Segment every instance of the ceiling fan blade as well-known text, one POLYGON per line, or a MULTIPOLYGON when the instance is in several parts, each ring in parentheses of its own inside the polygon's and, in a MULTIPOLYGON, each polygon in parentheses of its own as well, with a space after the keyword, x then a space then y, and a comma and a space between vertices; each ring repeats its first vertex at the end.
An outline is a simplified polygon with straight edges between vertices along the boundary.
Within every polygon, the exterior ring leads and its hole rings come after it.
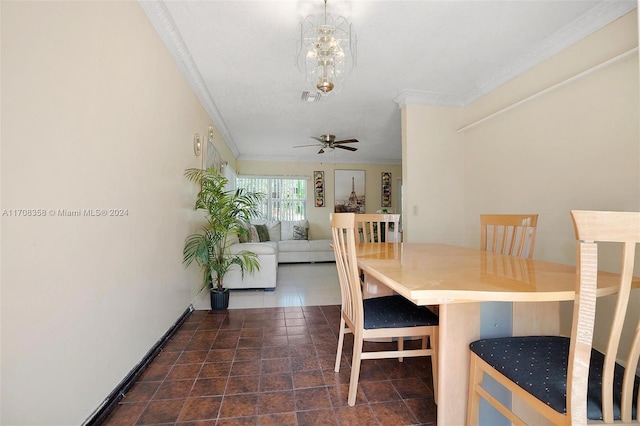
POLYGON ((360 142, 356 139, 350 139, 346 140, 336 141, 333 143, 338 144, 351 143, 355 143, 360 142))
POLYGON ((311 136, 313 137, 310 138, 320 141, 318 142, 324 142, 322 138, 318 137, 311 136))
POLYGON ((357 151, 357 148, 351 147, 349 146, 335 145, 335 148, 339 148, 351 151, 357 151))
POLYGON ((319 144, 307 144, 309 145, 305 145, 293 146, 293 148, 305 147, 314 146, 319 146, 319 144))

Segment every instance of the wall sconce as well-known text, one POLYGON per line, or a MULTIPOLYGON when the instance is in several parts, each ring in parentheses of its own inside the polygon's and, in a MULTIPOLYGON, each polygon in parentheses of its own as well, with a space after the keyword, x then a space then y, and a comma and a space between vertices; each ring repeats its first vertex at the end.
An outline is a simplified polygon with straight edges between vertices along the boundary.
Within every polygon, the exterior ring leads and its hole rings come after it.
POLYGON ((193 145, 194 153, 196 156, 200 156, 202 148, 201 140, 199 134, 195 132, 193 140, 193 145))

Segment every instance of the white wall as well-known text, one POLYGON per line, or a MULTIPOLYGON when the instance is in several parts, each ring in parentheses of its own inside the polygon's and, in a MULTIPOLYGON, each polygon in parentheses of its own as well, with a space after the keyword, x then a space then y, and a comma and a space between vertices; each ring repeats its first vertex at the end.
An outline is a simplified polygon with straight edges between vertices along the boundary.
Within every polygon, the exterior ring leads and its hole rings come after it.
POLYGON ((184 168, 201 166, 202 157, 195 157, 192 147, 193 133, 206 134, 210 121, 137 2, 1 2, 2 105, 1 211, 17 209, 45 209, 46 217, 12 217, 9 212, 2 216, 1 326, 2 336, 1 424, 17 425, 81 424, 184 311, 197 292, 200 277, 195 268, 186 271, 181 262, 184 237, 195 229, 192 208, 194 189, 183 177, 184 168), (123 217, 58 217, 58 209, 127 209, 123 217))

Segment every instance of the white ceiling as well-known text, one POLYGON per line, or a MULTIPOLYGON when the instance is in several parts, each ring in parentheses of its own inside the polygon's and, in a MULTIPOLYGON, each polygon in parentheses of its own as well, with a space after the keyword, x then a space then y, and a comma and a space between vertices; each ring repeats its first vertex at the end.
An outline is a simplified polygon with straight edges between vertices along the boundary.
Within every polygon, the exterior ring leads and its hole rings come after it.
POLYGON ((324 96, 318 104, 301 101, 302 91, 314 89, 295 66, 294 56, 299 23, 306 15, 322 15, 323 0, 141 1, 142 6, 231 149, 239 159, 355 163, 401 163, 400 104, 407 100, 430 105, 461 106, 469 103, 636 7, 636 0, 584 0, 416 1, 328 0, 328 14, 345 16, 354 25, 357 36, 357 67, 346 79, 342 91, 324 96), (317 147, 291 148, 295 146, 315 143, 310 137, 332 132, 339 139, 358 138, 358 151, 335 150, 319 155, 317 147))

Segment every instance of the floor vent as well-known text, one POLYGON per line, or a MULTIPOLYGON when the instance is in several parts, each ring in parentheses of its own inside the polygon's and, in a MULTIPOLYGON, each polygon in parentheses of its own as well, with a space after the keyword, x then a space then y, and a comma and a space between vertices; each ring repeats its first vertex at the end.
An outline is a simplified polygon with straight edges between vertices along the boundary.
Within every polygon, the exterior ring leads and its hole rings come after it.
POLYGON ((136 365, 118 385, 107 397, 99 407, 94 412, 82 425, 85 426, 101 425, 118 403, 126 394, 146 368, 157 356, 168 341, 184 322, 192 313, 195 309, 191 304, 178 319, 147 353, 143 359, 136 365))

